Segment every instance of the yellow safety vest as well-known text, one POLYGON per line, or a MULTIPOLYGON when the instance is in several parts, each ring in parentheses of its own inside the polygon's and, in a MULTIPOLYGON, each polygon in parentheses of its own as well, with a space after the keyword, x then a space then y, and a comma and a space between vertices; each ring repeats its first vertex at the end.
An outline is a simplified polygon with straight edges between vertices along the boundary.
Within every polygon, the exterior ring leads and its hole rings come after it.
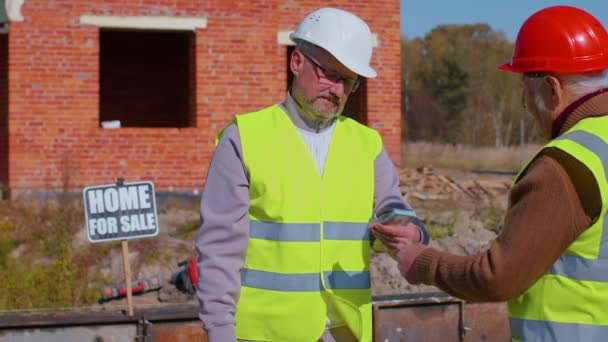
MULTIPOLYGON (((508 304, 513 341, 606 341, 608 337, 608 222, 606 218, 608 198, 608 117, 595 117, 582 120, 566 133, 547 144, 544 148, 553 147, 568 153, 587 166, 597 180, 602 200, 602 209, 598 218, 575 240, 546 273, 521 295, 510 300, 508 304)), ((522 176, 521 171, 516 180, 522 176)))
POLYGON ((244 163, 250 178, 249 190, 250 200, 250 234, 244 267, 241 271, 241 293, 236 312, 236 334, 239 339, 260 341, 295 342, 315 342, 325 330, 328 302, 334 308, 358 339, 366 342, 372 340, 371 293, 369 267, 369 232, 367 224, 372 214, 374 199, 374 161, 381 151, 382 143, 378 133, 348 118, 338 116, 322 177, 297 130, 280 106, 275 105, 257 112, 235 116, 241 140, 244 163))

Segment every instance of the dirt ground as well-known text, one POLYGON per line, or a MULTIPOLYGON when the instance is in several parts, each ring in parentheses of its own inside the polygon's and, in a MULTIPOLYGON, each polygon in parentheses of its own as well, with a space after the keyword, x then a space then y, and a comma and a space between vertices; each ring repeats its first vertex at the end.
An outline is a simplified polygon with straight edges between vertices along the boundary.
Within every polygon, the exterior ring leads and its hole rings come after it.
MULTIPOLYGON (((491 240, 495 238, 502 225, 502 217, 507 204, 508 189, 515 175, 495 173, 479 173, 449 170, 435 170, 430 168, 400 169, 401 189, 405 199, 411 204, 433 237, 431 246, 441 250, 465 255, 479 252, 485 250, 491 240)), ((171 275, 180 270, 176 263, 196 254, 194 246, 198 221, 198 204, 196 199, 188 201, 159 205, 159 223, 161 231, 151 248, 156 253, 156 257, 151 258, 138 251, 147 249, 131 248, 130 259, 134 280, 161 274, 165 281, 161 290, 134 297, 133 302, 136 307, 156 306, 163 303, 168 304, 196 302, 195 296, 181 292, 169 282, 171 275)), ((433 286, 411 286, 399 273, 396 262, 388 255, 380 253, 371 253, 372 295, 382 295, 438 291, 433 286)), ((111 274, 115 279, 120 279, 123 271, 120 250, 117 249, 105 264, 104 272, 111 274)), ((103 309, 109 307, 126 305, 126 299, 111 301, 97 307, 103 309)))
MULTIPOLYGON (((444 169, 442 170, 408 170, 404 172, 410 175, 411 182, 405 182, 407 186, 403 187, 404 179, 402 171, 402 190, 406 199, 415 210, 432 235, 431 246, 440 250, 463 255, 474 254, 486 250, 490 241, 494 239, 502 227, 502 220, 508 201, 508 191, 515 175, 509 174, 478 173, 444 169)), ((439 291, 436 287, 423 285, 418 286, 409 284, 400 274, 395 261, 389 255, 373 253, 371 257, 372 291, 374 295, 381 295, 439 291)))

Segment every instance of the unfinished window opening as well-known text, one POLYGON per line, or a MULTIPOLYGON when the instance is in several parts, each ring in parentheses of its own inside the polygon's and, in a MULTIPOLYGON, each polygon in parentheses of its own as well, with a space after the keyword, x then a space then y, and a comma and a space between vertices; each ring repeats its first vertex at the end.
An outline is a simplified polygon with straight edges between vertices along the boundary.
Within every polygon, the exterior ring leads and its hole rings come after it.
POLYGON ((194 32, 175 31, 100 29, 100 126, 108 127, 195 127, 195 105, 194 32))
MULTIPOLYGON (((350 95, 346 103, 342 114, 357 121, 362 124, 366 125, 368 120, 367 115, 367 79, 362 77, 361 78, 361 83, 357 91, 350 95)), ((290 63, 291 55, 295 48, 295 46, 291 45, 287 47, 287 90, 290 87, 293 80, 293 74, 290 67, 290 63)))

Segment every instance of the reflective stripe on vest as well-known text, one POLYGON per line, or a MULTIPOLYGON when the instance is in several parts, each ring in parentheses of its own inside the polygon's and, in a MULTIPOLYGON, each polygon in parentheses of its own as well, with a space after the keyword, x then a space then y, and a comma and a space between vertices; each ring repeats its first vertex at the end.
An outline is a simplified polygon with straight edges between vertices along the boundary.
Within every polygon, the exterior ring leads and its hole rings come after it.
MULTIPOLYGON (((608 117, 585 118, 563 135, 550 142, 544 148, 557 148, 571 155, 585 165, 596 179, 603 203, 600 215, 568 248, 551 267, 546 273, 520 295, 509 300, 509 313, 513 340, 534 341, 593 341, 604 340, 608 333, 608 315, 605 309, 608 305, 608 212, 606 204, 608 197, 608 145, 603 138, 608 128, 608 117)), ((527 165, 516 179, 516 183, 527 167, 527 165)))
MULTIPOLYGON (((244 268, 241 273, 242 285, 255 288, 282 291, 319 291, 323 290, 320 274, 316 273, 300 274, 288 274, 255 270, 244 268)), ((271 241, 294 242, 320 242, 320 224, 280 223, 251 220, 250 227, 250 238, 262 239, 271 241)), ((367 289, 371 287, 370 276, 369 272, 326 271, 324 275, 326 287, 330 289, 367 289)), ((367 224, 355 223, 324 222, 324 240, 358 240, 369 241, 370 237, 367 224)))
MULTIPOLYGON (((282 223, 251 220, 250 227, 250 237, 254 238, 274 241, 309 242, 316 242, 320 241, 320 224, 306 223, 282 223)), ((323 236, 324 240, 355 240, 370 241, 370 233, 367 224, 359 223, 331 222, 325 222, 323 236)))
MULTIPOLYGON (((268 290, 298 292, 319 291, 323 290, 320 274, 315 273, 303 274, 285 274, 248 269, 241 270, 241 278, 242 286, 268 290)), ((370 288, 370 275, 369 271, 359 272, 333 271, 323 272, 326 287, 332 289, 366 289, 370 288)))
MULTIPOLYGON (((549 270, 549 273, 564 276, 573 279, 591 281, 608 282, 608 212, 605 213, 603 224, 603 233, 601 238, 599 255, 597 259, 587 259, 569 255, 562 255, 549 270)), ((556 140, 571 140, 585 147, 594 153, 601 159, 605 172, 608 172, 608 145, 602 139, 597 136, 585 131, 574 131, 557 138, 556 140)), ((608 174, 605 174, 605 180, 608 181, 608 174)))
POLYGON ((512 338, 516 340, 527 341, 605 341, 608 334, 608 326, 604 325, 579 324, 529 320, 510 318, 512 338), (536 339, 530 339, 531 336, 536 336, 536 339))

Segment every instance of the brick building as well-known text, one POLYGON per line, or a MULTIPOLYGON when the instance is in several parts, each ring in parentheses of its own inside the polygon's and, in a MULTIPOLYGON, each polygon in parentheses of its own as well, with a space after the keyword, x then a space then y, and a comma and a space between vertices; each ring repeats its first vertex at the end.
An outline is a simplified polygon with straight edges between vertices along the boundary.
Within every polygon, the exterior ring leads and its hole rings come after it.
POLYGON ((401 156, 400 57, 399 0, 282 1, 274 0, 229 1, 220 0, 0 0, 4 13, 0 13, 0 123, 0 182, 4 198, 22 193, 56 191, 66 187, 77 192, 86 186, 112 183, 119 177, 129 181, 153 181, 157 192, 195 193, 203 188, 207 168, 213 152, 215 135, 235 114, 253 111, 283 100, 288 84, 288 57, 293 47, 287 38, 304 16, 318 7, 331 6, 352 11, 368 23, 376 39, 372 64, 380 76, 364 82, 362 88, 350 99, 345 112, 380 132, 390 156, 398 164, 401 156))

